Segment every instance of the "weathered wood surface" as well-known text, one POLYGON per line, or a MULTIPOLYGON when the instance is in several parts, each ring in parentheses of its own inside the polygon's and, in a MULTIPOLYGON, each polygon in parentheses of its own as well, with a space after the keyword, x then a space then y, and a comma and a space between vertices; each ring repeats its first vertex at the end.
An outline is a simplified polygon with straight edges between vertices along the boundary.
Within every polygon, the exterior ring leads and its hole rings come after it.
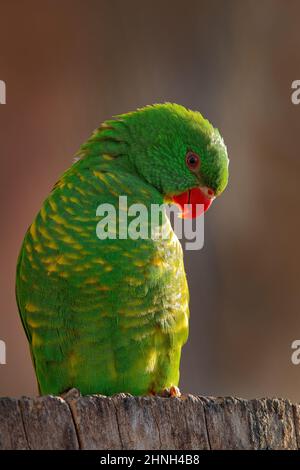
POLYGON ((99 395, 81 397, 76 393, 65 398, 48 396, 35 398, 0 398, 0 449, 156 449, 175 449, 179 450, 206 449, 297 449, 300 445, 300 405, 281 399, 244 400, 236 398, 217 398, 185 395, 180 398, 138 397, 122 394, 110 398, 99 395))

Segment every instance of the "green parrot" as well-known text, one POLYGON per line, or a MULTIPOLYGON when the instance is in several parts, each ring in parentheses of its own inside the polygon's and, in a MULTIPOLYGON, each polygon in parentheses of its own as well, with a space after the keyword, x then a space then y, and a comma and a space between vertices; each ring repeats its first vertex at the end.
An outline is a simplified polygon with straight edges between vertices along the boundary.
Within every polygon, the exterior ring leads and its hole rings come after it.
POLYGON ((228 160, 226 148, 220 133, 200 114, 176 104, 165 103, 148 106, 104 122, 81 147, 73 164, 59 179, 26 233, 17 263, 16 296, 21 319, 29 342, 31 354, 41 394, 61 394, 75 387, 84 395, 98 393, 105 395, 126 392, 136 395, 168 393, 175 396, 180 393, 178 389, 181 350, 188 337, 189 297, 181 246, 163 209, 154 229, 160 230, 167 226, 167 237, 120 237, 120 219, 132 224, 128 208, 135 204, 143 204, 150 213, 152 205, 160 205, 173 202, 182 207, 182 217, 197 217, 199 204, 205 211, 226 186, 228 178, 228 160), (115 229, 109 222, 103 229, 107 236, 100 239, 97 233, 101 220, 105 226, 105 215, 99 216, 98 206, 108 204, 116 208, 115 229), (127 208, 119 208, 119 196, 127 196, 127 208))

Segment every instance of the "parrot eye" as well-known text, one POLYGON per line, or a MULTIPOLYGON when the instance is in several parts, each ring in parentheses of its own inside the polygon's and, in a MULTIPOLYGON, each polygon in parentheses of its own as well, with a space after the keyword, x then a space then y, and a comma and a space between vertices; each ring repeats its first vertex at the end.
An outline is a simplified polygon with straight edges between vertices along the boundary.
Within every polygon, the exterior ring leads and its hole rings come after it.
POLYGON ((186 163, 189 169, 193 170, 197 170, 199 168, 200 164, 200 159, 198 155, 193 152, 189 151, 186 156, 186 163))

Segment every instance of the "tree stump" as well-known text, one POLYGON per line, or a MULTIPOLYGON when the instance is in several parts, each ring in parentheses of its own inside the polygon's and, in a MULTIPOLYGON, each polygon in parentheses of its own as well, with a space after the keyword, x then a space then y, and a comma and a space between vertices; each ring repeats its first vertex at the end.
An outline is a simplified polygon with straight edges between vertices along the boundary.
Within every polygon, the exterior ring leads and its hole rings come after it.
POLYGON ((0 398, 0 449, 97 449, 110 450, 114 449, 177 450, 234 449, 298 449, 300 445, 300 405, 283 399, 261 399, 247 400, 231 397, 219 398, 184 395, 180 398, 146 397, 135 397, 125 394, 120 394, 110 397, 98 395, 84 396, 74 393, 63 397, 46 396, 35 398, 0 398))

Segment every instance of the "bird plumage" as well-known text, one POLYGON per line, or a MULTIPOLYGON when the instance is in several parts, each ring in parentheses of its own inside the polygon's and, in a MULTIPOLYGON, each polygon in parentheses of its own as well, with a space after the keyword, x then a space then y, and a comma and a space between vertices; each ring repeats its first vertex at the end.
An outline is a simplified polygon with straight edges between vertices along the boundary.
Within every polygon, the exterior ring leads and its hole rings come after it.
POLYGON ((164 212, 158 222, 158 229, 168 227, 168 237, 164 239, 119 239, 119 223, 123 213, 116 211, 116 229, 109 239, 99 240, 95 233, 99 220, 96 211, 99 204, 111 204, 117 208, 120 195, 127 196, 127 205, 142 204, 151 212, 151 204, 162 204, 174 195, 201 184, 209 185, 218 195, 226 186, 228 161, 225 147, 219 133, 201 116, 177 105, 165 104, 145 108, 104 123, 79 150, 79 160, 66 171, 55 185, 25 236, 18 261, 16 287, 17 300, 21 317, 28 340, 41 394, 59 394, 73 387, 79 388, 82 394, 99 393, 109 395, 119 392, 129 392, 133 394, 158 393, 165 389, 178 384, 181 349, 188 337, 189 297, 181 246, 164 212), (185 167, 184 158, 189 147, 203 155, 202 165, 206 171, 195 175, 185 167))

